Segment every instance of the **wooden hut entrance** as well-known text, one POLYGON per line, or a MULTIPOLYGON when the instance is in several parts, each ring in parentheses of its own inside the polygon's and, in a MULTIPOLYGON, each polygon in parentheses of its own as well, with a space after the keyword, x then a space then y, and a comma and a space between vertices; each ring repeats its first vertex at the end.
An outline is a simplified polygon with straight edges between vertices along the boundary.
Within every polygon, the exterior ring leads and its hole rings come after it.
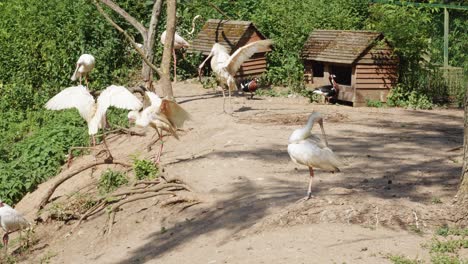
POLYGON ((330 74, 334 74, 340 89, 338 95, 338 99, 343 101, 352 102, 354 106, 362 106, 366 105, 367 100, 377 100, 382 102, 386 102, 386 98, 389 91, 397 83, 398 62, 398 58, 393 55, 393 51, 389 44, 385 41, 383 36, 380 32, 364 31, 320 30, 316 30, 311 33, 303 48, 302 53, 305 68, 304 77, 306 86, 313 88, 324 85, 329 85, 329 78, 330 74))

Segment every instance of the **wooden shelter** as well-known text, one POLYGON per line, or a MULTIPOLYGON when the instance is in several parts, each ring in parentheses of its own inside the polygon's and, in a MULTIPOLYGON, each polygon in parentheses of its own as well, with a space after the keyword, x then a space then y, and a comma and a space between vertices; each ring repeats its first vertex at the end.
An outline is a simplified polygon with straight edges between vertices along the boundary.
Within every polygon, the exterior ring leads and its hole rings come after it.
MULTIPOLYGON (((251 21, 235 21, 227 20, 209 19, 198 34, 196 38, 192 41, 191 46, 188 51, 193 53, 198 52, 208 57, 213 45, 217 42, 227 48, 227 49, 230 54, 234 53, 237 49, 249 43, 261 40, 266 39, 255 26, 251 21)), ((259 76, 265 72, 267 67, 267 63, 265 55, 270 49, 263 51, 255 54, 248 60, 243 63, 236 76, 238 81, 255 76, 259 76)))
POLYGON ((392 47, 385 41, 382 33, 370 31, 321 30, 315 30, 310 35, 303 48, 301 56, 304 62, 305 70, 304 74, 306 86, 316 87, 324 85, 330 85, 329 78, 330 74, 336 75, 335 80, 339 86, 338 100, 352 102, 354 106, 365 106, 367 100, 377 100, 382 102, 386 102, 387 95, 397 81, 398 66, 399 60, 393 53, 392 47))

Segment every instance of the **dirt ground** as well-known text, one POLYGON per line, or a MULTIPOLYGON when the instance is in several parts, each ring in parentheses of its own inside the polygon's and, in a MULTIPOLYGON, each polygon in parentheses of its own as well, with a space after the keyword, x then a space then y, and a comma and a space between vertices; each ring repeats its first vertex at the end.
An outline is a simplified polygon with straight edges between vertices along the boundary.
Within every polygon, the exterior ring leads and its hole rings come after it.
MULTIPOLYGON (((103 235, 108 215, 104 212, 86 220, 72 236, 67 235, 74 223, 53 222, 38 225, 36 234, 40 240, 24 263, 36 263, 40 260, 47 260, 51 263, 343 263, 390 263, 388 256, 394 253, 428 261, 429 255, 420 245, 430 240, 433 230, 444 223, 458 184, 462 161, 462 150, 448 151, 463 144, 463 114, 461 110, 443 109, 424 111, 378 108, 353 108, 348 106, 311 104, 304 98, 285 98, 255 97, 253 101, 243 97, 233 97, 233 115, 222 114, 222 94, 206 90, 196 83, 180 82, 175 87, 176 100, 193 115, 179 141, 172 138, 167 140, 161 161, 167 175, 184 181, 202 203, 182 211, 180 206, 160 207, 155 198, 128 204, 117 215, 111 236, 103 235), (321 112, 325 117, 324 123, 330 146, 346 164, 338 174, 317 170, 313 190, 313 198, 304 202, 296 202, 307 194, 308 168, 293 164, 287 153, 288 138, 293 130, 304 125, 308 116, 313 110, 321 112)), ((153 158, 157 148, 147 152, 146 147, 154 133, 149 128, 145 137, 122 135, 108 138, 115 159, 130 160, 132 155, 153 158)), ((60 187, 53 197, 61 197, 93 186, 106 166, 101 166, 96 170, 83 172, 60 187)), ((21 201, 16 208, 32 220, 34 216, 34 208, 55 179, 51 179, 21 201)), ((63 168, 65 173, 93 160, 92 154, 76 159, 70 169, 63 168)), ((116 165, 110 165, 116 169, 123 169, 116 165)))

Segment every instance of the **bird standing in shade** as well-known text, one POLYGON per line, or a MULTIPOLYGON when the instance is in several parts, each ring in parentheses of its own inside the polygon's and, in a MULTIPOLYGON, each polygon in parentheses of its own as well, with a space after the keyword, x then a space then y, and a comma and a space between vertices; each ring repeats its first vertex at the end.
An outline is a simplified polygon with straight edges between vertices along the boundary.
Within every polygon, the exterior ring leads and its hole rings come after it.
POLYGON ((82 79, 83 75, 85 77, 86 87, 88 87, 88 75, 90 71, 94 68, 95 64, 95 59, 92 55, 88 54, 84 54, 79 57, 79 58, 76 64, 76 68, 75 71, 71 77, 71 81, 75 81, 78 77, 79 79, 80 86, 82 83, 82 79))
POLYGON ((288 152, 293 162, 297 164, 304 165, 309 168, 310 177, 306 200, 311 198, 312 194, 311 188, 314 175, 314 171, 313 168, 318 168, 333 172, 340 172, 339 167, 343 164, 328 146, 328 143, 323 125, 323 118, 321 114, 317 112, 313 112, 309 117, 305 127, 293 131, 289 138, 288 152), (318 122, 321 127, 323 139, 311 134, 311 131, 315 122, 318 122))
POLYGON ((0 200, 0 225, 5 233, 3 237, 3 243, 6 253, 8 249, 9 235, 10 234, 16 231, 20 231, 26 228, 31 226, 31 224, 16 210, 11 207, 0 200))
POLYGON ((271 40, 262 40, 250 43, 238 49, 231 55, 230 55, 225 47, 218 43, 214 44, 209 55, 199 66, 199 76, 202 69, 207 60, 211 58, 211 67, 217 78, 217 79, 221 86, 223 94, 223 110, 225 113, 225 94, 223 86, 227 86, 229 97, 229 103, 231 107, 231 91, 236 91, 237 87, 235 79, 235 75, 241 65, 255 53, 264 51, 273 44, 271 40))
POLYGON ((151 105, 140 112, 136 111, 132 111, 128 113, 128 118, 130 122, 135 122, 136 126, 145 127, 149 126, 153 127, 158 135, 158 139, 155 141, 161 140, 161 146, 155 162, 159 164, 163 146, 163 130, 178 139, 177 130, 183 127, 184 122, 191 119, 190 114, 187 112, 174 101, 166 99, 161 99, 159 96, 152 92, 147 91, 146 96, 150 99, 151 105))

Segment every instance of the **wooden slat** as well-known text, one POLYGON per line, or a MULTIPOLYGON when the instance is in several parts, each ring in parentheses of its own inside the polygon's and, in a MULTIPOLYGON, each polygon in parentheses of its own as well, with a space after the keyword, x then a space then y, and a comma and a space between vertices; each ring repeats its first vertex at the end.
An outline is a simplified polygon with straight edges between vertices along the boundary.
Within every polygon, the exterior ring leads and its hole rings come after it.
POLYGON ((356 77, 358 79, 371 79, 380 78, 393 79, 397 78, 397 74, 383 73, 374 73, 376 72, 369 73, 365 73, 359 72, 356 77))
POLYGON ((390 79, 378 78, 366 79, 362 79, 358 78, 356 79, 356 83, 357 85, 362 84, 389 84, 396 83, 390 79))
POLYGON ((381 89, 379 90, 356 90, 355 99, 354 103, 365 103, 367 99, 368 100, 377 100, 382 102, 386 102, 387 100, 387 96, 389 92, 389 89, 381 89))
POLYGON ((389 69, 396 69, 397 67, 397 65, 375 65, 361 64, 357 64, 356 66, 358 70, 361 69, 380 69, 384 68, 389 69))
POLYGON ((390 84, 357 84, 355 85, 356 89, 389 89, 392 87, 392 84, 388 83, 390 84))

